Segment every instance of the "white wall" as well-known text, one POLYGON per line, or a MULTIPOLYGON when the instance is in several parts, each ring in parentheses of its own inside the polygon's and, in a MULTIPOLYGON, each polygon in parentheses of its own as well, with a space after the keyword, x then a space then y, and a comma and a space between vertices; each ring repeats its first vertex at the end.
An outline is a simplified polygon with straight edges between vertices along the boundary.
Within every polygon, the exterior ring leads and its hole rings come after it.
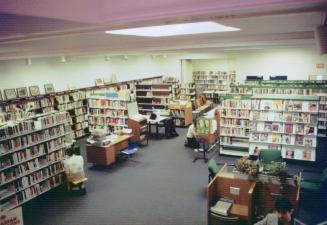
POLYGON ((96 78, 101 78, 106 79, 110 78, 112 74, 116 74, 118 81, 123 81, 162 75, 171 76, 180 76, 181 67, 179 59, 174 56, 164 57, 162 56, 153 58, 149 56, 129 56, 127 61, 120 57, 112 57, 109 61, 105 61, 103 57, 85 57, 73 58, 69 61, 65 63, 60 62, 59 58, 32 59, 32 65, 26 65, 24 60, 6 61, 0 61, 0 90, 8 88, 26 87, 34 85, 39 85, 42 94, 44 90, 43 85, 46 83, 53 83, 56 91, 67 90, 69 86, 75 88, 93 86, 96 78))
MULTIPOLYGON (((113 73, 117 75, 118 81, 123 81, 160 75, 175 76, 181 80, 182 68, 181 59, 192 59, 192 65, 193 71, 201 69, 208 70, 216 70, 235 69, 238 83, 244 81, 247 75, 264 75, 264 79, 269 79, 269 75, 286 75, 291 79, 308 79, 308 75, 313 74, 322 74, 327 75, 327 55, 320 56, 314 48, 301 48, 303 49, 291 48, 293 49, 269 50, 259 50, 247 52, 233 53, 214 53, 206 54, 194 53, 170 54, 166 57, 160 56, 153 58, 149 56, 129 56, 129 60, 125 60, 120 57, 112 57, 109 61, 105 61, 103 57, 83 57, 73 58, 69 61, 65 63, 61 63, 59 58, 32 59, 32 65, 26 65, 24 60, 4 61, 0 61, 0 90, 8 88, 27 87, 33 85, 39 85, 42 93, 44 89, 43 86, 46 83, 53 83, 56 91, 67 90, 68 85, 75 88, 93 86, 95 78, 109 78, 113 73), (326 68, 320 69, 316 69, 316 63, 324 63, 326 68)), ((190 77, 186 78, 182 79, 186 81, 193 79, 190 77)), ((189 70, 187 76, 192 76, 189 70)))

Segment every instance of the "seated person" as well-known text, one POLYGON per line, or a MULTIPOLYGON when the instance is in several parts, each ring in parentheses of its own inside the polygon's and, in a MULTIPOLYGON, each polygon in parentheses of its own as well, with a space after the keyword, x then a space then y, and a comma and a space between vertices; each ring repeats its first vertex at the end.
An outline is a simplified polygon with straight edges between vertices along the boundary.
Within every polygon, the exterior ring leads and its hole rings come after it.
POLYGON ((262 220, 256 223, 255 225, 293 225, 293 215, 294 209, 292 205, 288 199, 284 198, 283 198, 276 201, 275 208, 274 212, 272 213, 267 214, 265 218, 262 220))
POLYGON ((193 148, 195 152, 199 151, 203 151, 203 149, 200 149, 200 145, 197 139, 195 128, 195 126, 196 122, 194 121, 190 126, 188 129, 187 136, 187 141, 186 146, 189 147, 193 148))
POLYGON ((170 112, 170 117, 167 118, 164 122, 165 130, 165 134, 166 138, 170 138, 179 136, 180 135, 176 132, 174 120, 173 119, 171 114, 170 112))

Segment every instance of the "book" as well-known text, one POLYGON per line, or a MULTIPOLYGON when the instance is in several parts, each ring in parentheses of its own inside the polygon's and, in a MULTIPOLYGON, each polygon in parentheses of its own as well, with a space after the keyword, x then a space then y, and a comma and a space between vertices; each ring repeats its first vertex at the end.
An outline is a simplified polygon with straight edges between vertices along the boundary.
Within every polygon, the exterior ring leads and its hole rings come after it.
POLYGON ((230 210, 233 204, 233 200, 228 199, 224 198, 220 198, 217 202, 213 207, 210 207, 210 211, 217 214, 225 216, 228 216, 230 210))

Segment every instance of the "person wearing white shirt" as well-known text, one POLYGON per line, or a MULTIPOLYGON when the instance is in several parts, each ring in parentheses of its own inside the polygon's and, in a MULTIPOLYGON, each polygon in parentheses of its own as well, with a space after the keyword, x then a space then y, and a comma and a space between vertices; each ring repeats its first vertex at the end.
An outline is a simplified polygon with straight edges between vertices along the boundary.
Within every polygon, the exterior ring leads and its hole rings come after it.
POLYGON ((194 151, 201 151, 199 142, 198 142, 194 123, 192 123, 189 128, 187 134, 187 145, 185 145, 194 149, 194 151))

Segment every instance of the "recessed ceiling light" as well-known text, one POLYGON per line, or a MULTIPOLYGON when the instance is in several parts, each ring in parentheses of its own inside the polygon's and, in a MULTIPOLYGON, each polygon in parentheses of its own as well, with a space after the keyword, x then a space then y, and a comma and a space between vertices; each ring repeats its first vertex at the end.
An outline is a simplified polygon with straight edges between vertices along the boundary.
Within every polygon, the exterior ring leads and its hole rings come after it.
POLYGON ((166 36, 185 35, 190 34, 211 33, 220 32, 239 31, 240 29, 238 28, 225 26, 221 24, 214 22, 209 21, 205 22, 200 22, 192 23, 178 24, 166 25, 146 27, 133 28, 127 29, 116 30, 104 31, 108 34, 131 35, 137 36, 158 37, 166 36))

